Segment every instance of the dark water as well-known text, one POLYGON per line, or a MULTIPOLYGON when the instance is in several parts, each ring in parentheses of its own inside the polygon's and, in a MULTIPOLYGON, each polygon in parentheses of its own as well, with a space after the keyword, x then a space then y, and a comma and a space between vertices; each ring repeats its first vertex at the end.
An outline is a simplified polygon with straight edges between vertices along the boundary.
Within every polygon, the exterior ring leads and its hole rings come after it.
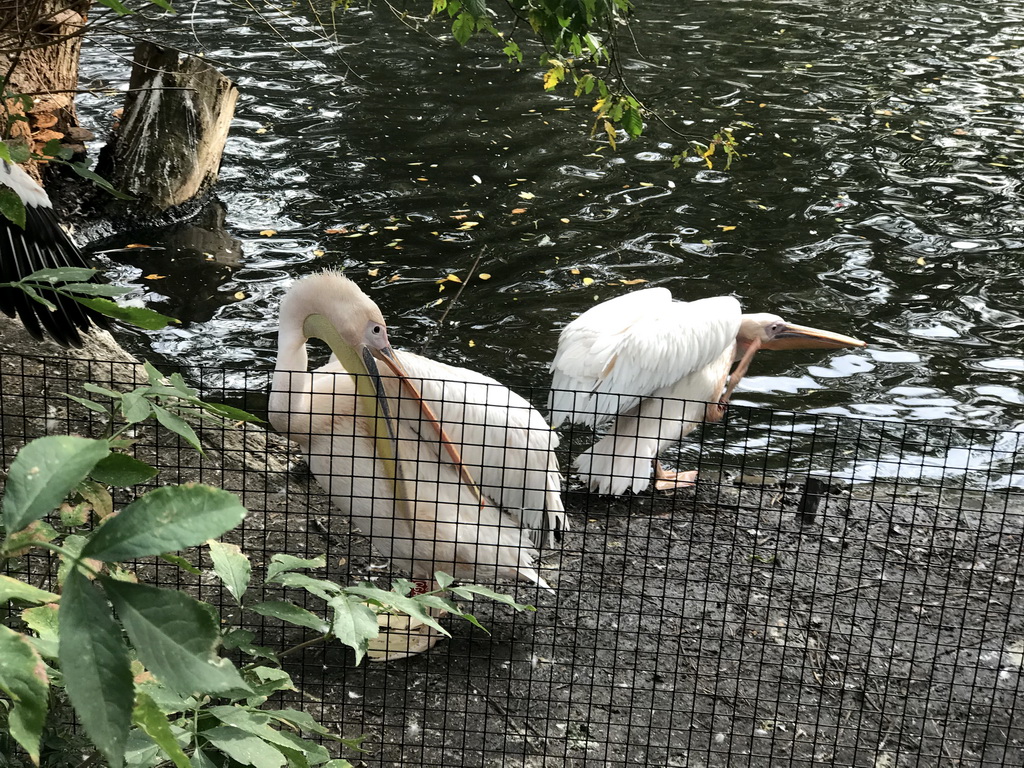
MULTIPOLYGON (((758 357, 736 400, 751 405, 1002 430, 988 441, 1015 450, 1015 431, 1024 418, 1021 310, 1024 208, 1020 194, 1024 115, 1024 2, 883 2, 674 2, 639 3, 635 31, 639 50, 628 57, 633 89, 675 126, 705 139, 721 126, 734 125, 745 156, 728 171, 693 161, 673 170, 670 159, 680 140, 653 120, 641 140, 620 139, 618 152, 589 137, 589 105, 542 91, 537 71, 512 69, 481 43, 463 49, 404 27, 382 7, 345 13, 333 39, 325 40, 308 9, 264 21, 225 3, 200 4, 194 32, 187 21, 160 22, 160 38, 203 52, 243 89, 218 188, 238 251, 233 257, 178 249, 172 259, 138 250, 114 253, 116 280, 140 287, 152 307, 183 318, 183 325, 150 336, 155 354, 188 365, 272 368, 277 301, 292 278, 326 267, 343 267, 382 307, 397 345, 417 350, 432 333, 431 355, 478 369, 519 388, 545 386, 558 330, 581 310, 649 281, 687 299, 732 292, 750 309, 858 336, 871 346, 850 354, 766 353, 758 357), (457 284, 437 285, 449 273, 464 277, 479 255, 488 280, 472 279, 439 330, 457 284)), ((93 48, 82 75, 115 82, 107 50, 93 48)), ((103 95, 83 101, 83 116, 99 129, 113 102, 103 95)))

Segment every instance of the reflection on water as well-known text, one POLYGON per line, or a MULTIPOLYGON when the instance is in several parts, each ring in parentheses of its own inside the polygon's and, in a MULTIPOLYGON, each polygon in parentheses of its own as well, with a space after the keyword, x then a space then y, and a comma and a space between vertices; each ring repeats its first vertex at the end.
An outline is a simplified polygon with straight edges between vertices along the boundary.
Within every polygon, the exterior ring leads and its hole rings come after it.
MULTIPOLYGON (((183 325, 150 335, 156 353, 187 365, 273 366, 276 304, 290 279, 324 267, 345 268, 381 305, 397 345, 416 350, 450 310, 430 349, 439 358, 481 370, 517 387, 543 387, 559 329, 583 309, 649 281, 688 299, 733 292, 750 309, 865 338, 871 347, 851 354, 760 354, 739 394, 746 404, 825 413, 1014 430, 1024 417, 1021 301, 1024 245, 1020 166, 1024 141, 1024 5, 997 0, 904 3, 756 0, 677 3, 659 0, 638 7, 637 52, 627 64, 636 90, 669 119, 704 138, 726 123, 737 125, 745 156, 728 172, 693 161, 673 170, 669 160, 679 140, 652 120, 643 139, 621 142, 618 153, 588 137, 588 106, 541 90, 537 73, 506 67, 484 46, 441 45, 398 24, 382 8, 350 13, 330 45, 306 22, 276 18, 292 49, 227 2, 200 4, 205 53, 238 80, 242 94, 219 185, 230 234, 241 242, 241 257, 233 264, 181 249, 170 262, 137 250, 113 253, 115 280, 138 287, 155 308, 183 318, 183 325), (438 284, 448 273, 462 276, 485 247, 480 270, 491 278, 470 280, 458 305, 449 308, 455 284, 438 284)), ((103 95, 85 99, 82 113, 100 135, 111 104, 103 95)), ((82 70, 86 79, 111 79, 107 50, 95 49, 82 70)), ((163 35, 194 48, 187 26, 174 21, 163 35)), ((967 447, 946 466, 974 467, 973 448, 967 447)), ((883 472, 881 457, 853 474, 883 472)))

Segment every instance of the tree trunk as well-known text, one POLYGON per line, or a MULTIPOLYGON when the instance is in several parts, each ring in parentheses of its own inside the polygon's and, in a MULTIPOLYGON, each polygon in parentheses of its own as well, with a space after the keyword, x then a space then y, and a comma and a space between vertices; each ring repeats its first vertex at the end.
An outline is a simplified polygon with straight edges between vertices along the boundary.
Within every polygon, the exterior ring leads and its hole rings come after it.
POLYGON ((138 199, 136 206, 144 211, 161 212, 203 195, 215 182, 238 95, 237 86, 201 59, 143 42, 136 47, 130 85, 120 126, 113 147, 110 179, 114 186, 138 199))
MULTIPOLYGON (((0 75, 4 91, 16 97, 4 100, 10 138, 24 140, 34 152, 41 153, 49 140, 57 139, 70 146, 77 154, 85 152, 82 141, 89 136, 79 126, 74 106, 74 99, 78 78, 78 63, 82 30, 91 0, 41 0, 37 2, 20 2, 16 0, 0 0, 0 75)), ((38 170, 32 162, 25 168, 38 179, 38 170)))

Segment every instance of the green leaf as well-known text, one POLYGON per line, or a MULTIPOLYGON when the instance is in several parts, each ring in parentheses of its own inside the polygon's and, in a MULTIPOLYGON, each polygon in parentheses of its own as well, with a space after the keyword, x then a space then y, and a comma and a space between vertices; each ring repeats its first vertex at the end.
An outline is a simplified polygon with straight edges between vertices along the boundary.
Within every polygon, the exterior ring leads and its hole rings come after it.
POLYGON ((8 535, 4 541, 0 554, 5 554, 9 556, 19 556, 42 543, 50 542, 57 538, 58 534, 50 524, 44 521, 36 520, 18 532, 8 535))
POLYGON ((249 584, 251 576, 251 564, 248 558, 237 545, 210 539, 208 543, 215 572, 236 601, 240 604, 249 584))
POLYGON ((159 330, 172 323, 178 323, 175 319, 144 307, 125 306, 104 298, 94 298, 72 297, 79 303, 105 315, 146 330, 159 330))
POLYGON ((103 578, 103 586, 129 636, 141 662, 166 686, 180 695, 190 695, 194 693, 225 694, 251 691, 229 659, 218 657, 215 652, 220 639, 219 626, 211 607, 181 592, 103 578))
POLYGON ((32 441, 20 450, 12 463, 8 474, 2 503, 3 521, 8 533, 16 532, 55 509, 71 490, 81 482, 97 462, 109 453, 108 442, 70 436, 47 436, 32 441))
POLYGON ((152 403, 152 407, 161 425, 185 439, 191 446, 201 453, 204 453, 198 437, 190 425, 178 416, 158 405, 152 403))
POLYGON ((160 554, 161 559, 169 563, 173 564, 189 573, 196 575, 200 575, 201 571, 185 558, 180 556, 168 553, 160 554))
POLYGON ((146 399, 144 391, 140 388, 131 392, 126 393, 121 396, 121 409, 124 419, 131 424, 138 423, 148 418, 153 411, 151 403, 146 399))
POLYGON ((332 631, 339 640, 353 649, 356 657, 355 661, 359 665, 365 653, 368 641, 378 636, 380 629, 375 612, 363 602, 345 595, 341 595, 329 601, 329 605, 334 609, 332 631))
POLYGON ((113 513, 113 501, 109 490, 104 486, 91 480, 83 480, 75 489, 78 495, 85 499, 93 508, 99 518, 104 519, 113 513))
POLYGON ((50 158, 55 158, 67 160, 74 155, 72 150, 62 145, 61 140, 56 138, 49 140, 38 154, 50 158))
POLYGON ((90 383, 84 383, 82 388, 91 393, 103 395, 118 400, 122 397, 121 393, 90 383))
POLYGON ((475 595, 486 597, 494 600, 500 603, 508 605, 519 611, 536 611, 535 607, 531 605, 517 603, 512 596, 496 592, 488 588, 477 585, 463 585, 456 587, 451 587, 449 591, 454 594, 465 599, 473 599, 475 595))
POLYGON ((109 562, 161 554, 199 545, 209 539, 217 537, 238 525, 246 515, 246 511, 234 494, 205 485, 188 484, 180 486, 167 486, 155 489, 124 508, 119 514, 105 522, 93 535, 83 551, 82 555, 109 562))
POLYGON ((306 559, 279 553, 273 555, 271 559, 271 563, 267 571, 266 581, 270 582, 276 578, 279 574, 296 570, 311 569, 317 569, 326 567, 326 557, 323 555, 312 558, 306 559))
POLYGON ((144 693, 139 693, 136 697, 135 705, 132 714, 132 722, 140 728, 158 745, 177 768, 191 768, 191 763, 175 739, 167 716, 162 712, 153 699, 144 693))
MULTIPOLYGON (((17 142, 7 142, 6 147, 9 153, 9 158, 10 162, 20 165, 25 163, 31 158, 32 154, 26 143, 19 141, 17 142)), ((10 97, 22 100, 22 108, 26 111, 30 110, 33 106, 33 102, 32 98, 26 94, 17 94, 10 97)))
POLYGON ((329 632, 330 626, 324 619, 301 607, 285 601, 266 601, 250 606, 251 610, 260 615, 279 619, 294 625, 310 628, 319 633, 329 632))
POLYGON ((103 596, 78 568, 73 568, 64 585, 59 616, 61 631, 59 658, 68 696, 89 738, 101 751, 110 765, 115 767, 123 764, 134 695, 129 656, 120 631, 103 596))
POLYGON ((624 113, 622 119, 622 124, 627 133, 632 137, 636 137, 641 135, 643 131, 643 122, 640 110, 632 105, 628 105, 624 113))
POLYGON ((102 405, 93 401, 72 395, 68 393, 63 393, 64 396, 81 405, 95 412, 105 414, 109 414, 108 409, 102 405))
POLYGON ((110 454, 96 464, 90 473, 91 478, 103 484, 120 488, 127 488, 146 481, 158 474, 158 470, 144 462, 122 453, 115 452, 110 454))
POLYGON ((48 707, 48 680, 42 659, 26 637, 5 626, 0 624, 0 689, 14 702, 7 718, 7 727, 12 737, 25 749, 35 764, 39 764, 39 745, 48 707))
POLYGON ((198 747, 194 750, 191 762, 192 768, 217 768, 217 763, 215 763, 198 747))
POLYGON ((436 571, 434 575, 436 581, 442 590, 448 588, 455 580, 453 576, 443 571, 436 571))
POLYGON ((121 296, 131 291, 130 290, 119 286, 99 283, 71 283, 57 286, 58 292, 73 298, 77 296, 98 296, 110 298, 121 296))
POLYGON ((241 409, 222 404, 204 403, 200 406, 210 412, 229 420, 256 423, 262 423, 263 420, 241 409))
POLYGON ((339 594, 341 589, 337 584, 325 579, 316 579, 299 573, 284 573, 275 577, 274 582, 289 587, 303 589, 324 600, 328 601, 339 594))
POLYGON ((328 756, 325 749, 322 753, 315 748, 309 750, 310 744, 275 729, 269 725, 271 718, 263 712, 247 710, 237 706, 218 706, 209 708, 209 712, 226 725, 237 728, 253 735, 268 743, 287 751, 297 751, 307 753, 319 763, 325 762, 328 756), (316 758, 322 755, 322 760, 316 758))
POLYGON ((40 654, 47 658, 54 659, 58 658, 59 629, 58 608, 56 604, 51 603, 23 610, 21 616, 26 625, 36 634, 37 638, 30 638, 40 654))
POLYGON ((23 283, 19 283, 18 286, 23 293, 34 301, 42 305, 51 311, 56 311, 57 307, 50 301, 39 294, 35 289, 28 285, 23 283))
POLYGON ((467 12, 461 12, 454 20, 452 26, 452 33, 454 38, 460 45, 464 45, 471 37, 475 29, 476 21, 472 14, 467 12))
POLYGON ((329 730, 321 724, 312 716, 302 710, 287 709, 283 710, 262 710, 267 716, 284 722, 298 729, 315 733, 319 735, 330 735, 329 730))
POLYGON ((345 592, 350 595, 358 595, 379 602, 386 607, 391 607, 416 619, 423 623, 436 629, 446 635, 450 635, 435 619, 427 613, 425 606, 414 597, 408 597, 374 587, 360 585, 345 588, 345 592))
POLYGON ((59 596, 51 592, 46 591, 9 576, 0 574, 0 605, 13 599, 35 604, 42 604, 57 601, 59 596))
MULTIPOLYGON (((84 162, 67 164, 81 177, 91 181, 118 199, 123 200, 135 200, 132 196, 122 193, 111 185, 107 180, 90 170, 84 162)), ((98 0, 103 4, 113 9, 120 15, 130 12, 117 0, 98 0)))
POLYGON ((243 765, 249 765, 255 768, 279 768, 287 763, 287 759, 279 750, 259 737, 233 726, 222 725, 202 731, 202 735, 215 747, 232 759, 243 765))
POLYGON ((25 229, 26 212, 25 205, 14 190, 5 186, 0 189, 0 213, 23 230, 25 229))
MULTIPOLYGON (((247 671, 250 683, 261 702, 266 700, 266 697, 278 691, 285 690, 297 691, 291 677, 286 671, 277 668, 262 666, 258 666, 247 671), (257 679, 256 683, 251 682, 253 677, 257 679)), ((251 698, 248 703, 254 703, 251 698)))
POLYGON ((87 281, 97 274, 98 270, 82 267, 60 267, 56 268, 46 268, 37 270, 22 278, 22 282, 37 283, 46 283, 52 285, 58 283, 79 283, 87 281))

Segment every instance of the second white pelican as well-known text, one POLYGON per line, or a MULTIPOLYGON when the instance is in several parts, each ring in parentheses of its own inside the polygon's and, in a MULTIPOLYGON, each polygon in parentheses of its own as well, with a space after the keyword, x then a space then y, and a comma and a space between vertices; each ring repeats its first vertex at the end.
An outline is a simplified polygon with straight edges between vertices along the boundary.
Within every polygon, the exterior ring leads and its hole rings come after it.
POLYGON ((791 324, 773 314, 743 314, 739 302, 728 295, 687 302, 674 301, 666 288, 649 288, 613 298, 585 311, 562 330, 552 368, 553 378, 549 406, 554 428, 567 420, 596 427, 614 419, 614 424, 602 439, 576 459, 575 468, 592 490, 609 495, 641 491, 649 485, 653 462, 656 489, 666 490, 695 484, 696 471, 677 473, 664 469, 657 458, 663 449, 691 432, 700 422, 720 420, 730 397, 757 349, 840 348, 865 346, 864 342, 848 336, 791 324))
POLYGON ((328 272, 304 278, 292 286, 281 303, 278 356, 268 409, 271 423, 303 448, 314 476, 376 548, 417 582, 430 585, 437 570, 462 580, 481 581, 510 578, 547 586, 537 570, 538 546, 552 544, 566 527, 559 468, 553 452, 558 438, 530 403, 487 376, 392 349, 379 307, 351 281, 338 273, 328 272), (335 354, 327 365, 309 373, 306 343, 312 336, 326 341, 335 354))

